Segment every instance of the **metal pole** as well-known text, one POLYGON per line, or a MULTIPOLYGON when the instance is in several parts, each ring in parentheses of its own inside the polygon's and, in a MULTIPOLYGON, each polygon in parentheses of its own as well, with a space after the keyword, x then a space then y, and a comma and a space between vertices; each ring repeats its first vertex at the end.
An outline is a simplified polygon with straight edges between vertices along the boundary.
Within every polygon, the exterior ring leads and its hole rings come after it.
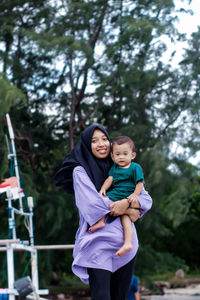
MULTIPOLYGON (((10 197, 7 198, 8 202, 8 212, 9 216, 8 219, 9 233, 10 231, 12 236, 9 238, 14 239, 16 239, 16 235, 15 220, 14 211, 12 205, 12 201, 10 197)), ((7 195, 8 197, 8 192, 7 195)))
MULTIPOLYGON (((7 265, 8 281, 8 288, 10 289, 14 289, 14 283, 15 279, 14 272, 14 253, 13 249, 12 244, 8 244, 7 247, 7 265)), ((15 300, 15 295, 13 294, 9 294, 9 300, 15 300)))
POLYGON ((15 174, 17 179, 18 186, 19 198, 20 211, 23 212, 22 197, 20 193, 21 189, 20 179, 18 165, 16 152, 14 140, 14 133, 11 122, 9 115, 10 114, 6 114, 7 123, 8 127, 9 134, 11 142, 13 154, 12 155, 14 159, 15 174))
POLYGON ((38 264, 37 249, 34 248, 34 238, 33 219, 33 199, 32 197, 28 197, 27 199, 30 212, 29 219, 29 230, 30 246, 32 246, 31 257, 31 263, 32 281, 35 290, 37 296, 37 292, 39 289, 39 279, 38 268, 38 264))
POLYGON ((29 224, 30 226, 29 231, 30 245, 33 246, 34 246, 34 234, 33 219, 33 205, 34 207, 33 201, 33 197, 27 197, 27 200, 30 213, 29 214, 29 224))
POLYGON ((31 253, 31 264, 32 278, 32 282, 34 287, 36 291, 36 293, 39 289, 39 282, 38 277, 39 279, 38 270, 38 262, 37 253, 37 249, 32 248, 34 249, 33 250, 31 253))
MULTIPOLYGON (((34 248, 34 241, 33 218, 33 198, 28 196, 28 204, 30 212, 26 214, 23 210, 23 206, 21 192, 20 194, 21 189, 20 178, 16 152, 14 140, 14 133, 9 115, 10 114, 6 114, 8 129, 12 147, 12 152, 9 156, 9 158, 13 157, 14 161, 15 173, 17 179, 19 196, 19 207, 20 207, 19 211, 21 215, 25 215, 29 217, 29 226, 28 230, 29 232, 30 244, 29 249, 31 249, 31 262, 32 282, 35 289, 36 298, 38 298, 37 293, 39 289, 38 270, 38 266, 37 249, 34 248)), ((7 249, 7 255, 8 277, 8 282, 9 288, 14 288, 14 260, 13 249, 10 244, 7 249)), ((15 212, 18 213, 16 209, 12 205, 12 196, 8 197, 10 217, 9 222, 9 229, 12 230, 12 239, 16 238, 16 233, 14 220, 14 216, 15 212)), ((9 297, 9 300, 14 300, 16 295, 11 294, 9 297)))

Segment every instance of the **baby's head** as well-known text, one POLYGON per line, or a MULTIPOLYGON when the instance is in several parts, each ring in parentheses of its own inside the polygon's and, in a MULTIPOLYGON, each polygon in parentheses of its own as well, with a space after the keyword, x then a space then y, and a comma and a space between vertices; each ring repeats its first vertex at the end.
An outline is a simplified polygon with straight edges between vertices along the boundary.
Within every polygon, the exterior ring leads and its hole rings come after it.
POLYGON ((136 157, 135 146, 133 141, 130 137, 126 136, 118 136, 113 140, 112 145, 111 151, 111 156, 115 163, 121 167, 129 167, 129 164, 130 166, 132 160, 136 157))

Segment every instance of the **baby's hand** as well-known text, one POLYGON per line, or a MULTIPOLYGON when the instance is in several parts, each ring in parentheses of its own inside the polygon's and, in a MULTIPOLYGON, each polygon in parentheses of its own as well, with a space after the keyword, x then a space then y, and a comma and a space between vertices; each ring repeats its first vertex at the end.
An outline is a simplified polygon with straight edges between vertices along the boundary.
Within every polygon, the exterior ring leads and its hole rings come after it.
POLYGON ((133 205, 135 202, 135 205, 138 201, 138 196, 137 195, 133 193, 134 194, 132 194, 127 197, 130 204, 130 201, 133 205))
POLYGON ((106 190, 101 188, 99 192, 102 196, 106 196, 106 190))

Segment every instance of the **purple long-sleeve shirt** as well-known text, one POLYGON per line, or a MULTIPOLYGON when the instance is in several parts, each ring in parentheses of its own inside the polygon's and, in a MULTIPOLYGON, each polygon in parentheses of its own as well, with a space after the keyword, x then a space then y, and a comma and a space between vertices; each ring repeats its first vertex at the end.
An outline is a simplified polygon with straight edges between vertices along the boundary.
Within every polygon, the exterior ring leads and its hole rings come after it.
MULTIPOLYGON (((99 229, 93 233, 88 233, 88 224, 91 226, 95 224, 99 219, 110 212, 110 204, 113 202, 107 197, 101 196, 97 191, 94 185, 91 181, 83 167, 79 166, 73 170, 73 178, 76 204, 78 208, 80 220, 79 221, 79 227, 76 234, 73 255, 74 260, 72 266, 72 270, 84 283, 88 284, 88 275, 87 268, 94 268, 105 269, 113 272, 129 262, 136 254, 138 249, 138 239, 134 223, 132 223, 133 233, 133 246, 132 250, 122 257, 116 256, 116 251, 122 246, 124 241, 123 230, 121 223, 120 218, 116 218, 112 223, 106 223, 105 227, 99 229)), ((151 208, 152 200, 148 193, 144 189, 138 198, 141 206, 141 216, 151 208)))

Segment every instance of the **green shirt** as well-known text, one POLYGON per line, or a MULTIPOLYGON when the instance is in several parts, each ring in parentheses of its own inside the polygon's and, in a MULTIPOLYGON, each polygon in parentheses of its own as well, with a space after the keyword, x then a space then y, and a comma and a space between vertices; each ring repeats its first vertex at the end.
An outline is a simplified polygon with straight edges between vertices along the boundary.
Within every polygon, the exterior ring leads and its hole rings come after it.
POLYGON ((115 164, 112 167, 109 172, 109 176, 113 176, 113 184, 111 188, 106 193, 108 197, 115 201, 120 200, 126 198, 131 194, 134 192, 136 185, 141 180, 144 184, 144 180, 143 171, 140 165, 132 162, 130 166, 127 168, 122 168, 115 164))

